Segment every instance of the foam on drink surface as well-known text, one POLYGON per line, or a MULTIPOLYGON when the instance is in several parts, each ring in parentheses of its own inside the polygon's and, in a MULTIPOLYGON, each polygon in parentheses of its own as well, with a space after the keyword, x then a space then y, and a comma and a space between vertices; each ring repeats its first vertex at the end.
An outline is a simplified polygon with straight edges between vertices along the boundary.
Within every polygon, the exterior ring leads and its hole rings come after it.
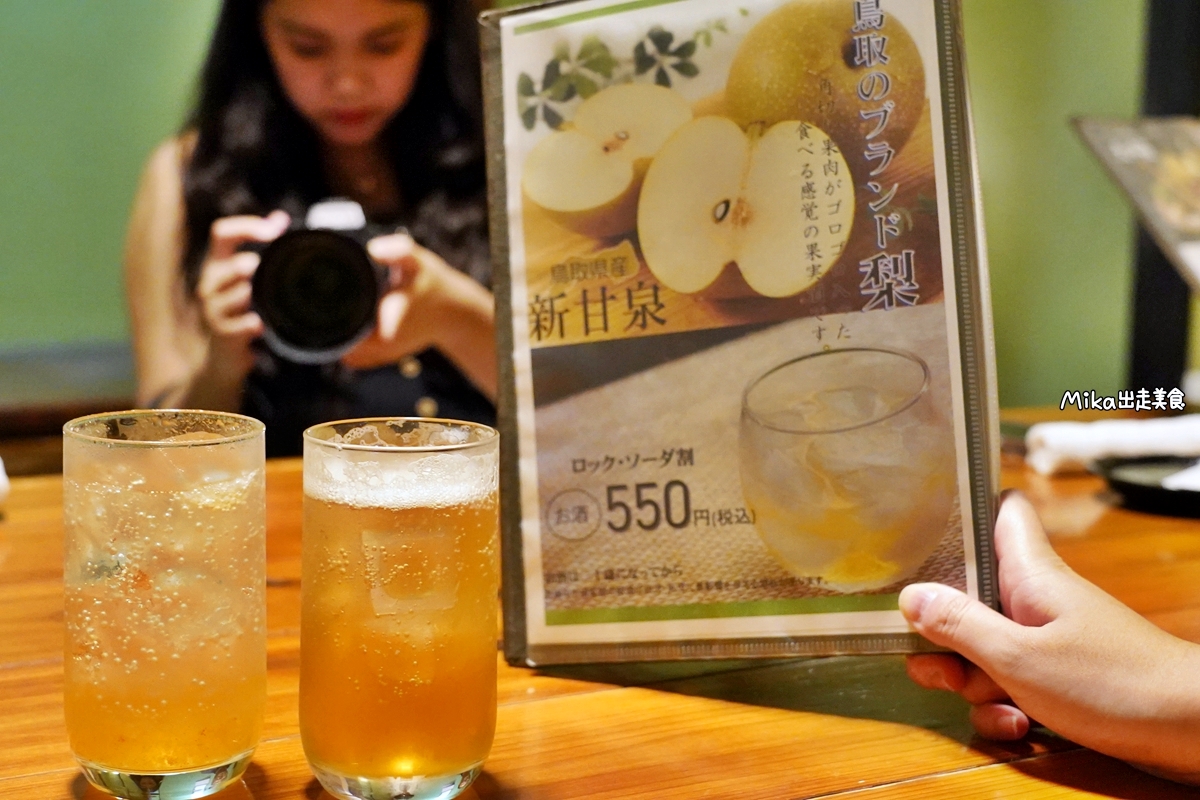
POLYGON ((494 453, 473 456, 460 453, 430 453, 404 463, 394 463, 387 452, 333 451, 314 449, 305 453, 304 492, 311 498, 353 507, 391 509, 397 510, 424 507, 435 508, 476 504, 488 500, 492 494, 491 487, 495 485, 496 459, 494 453))

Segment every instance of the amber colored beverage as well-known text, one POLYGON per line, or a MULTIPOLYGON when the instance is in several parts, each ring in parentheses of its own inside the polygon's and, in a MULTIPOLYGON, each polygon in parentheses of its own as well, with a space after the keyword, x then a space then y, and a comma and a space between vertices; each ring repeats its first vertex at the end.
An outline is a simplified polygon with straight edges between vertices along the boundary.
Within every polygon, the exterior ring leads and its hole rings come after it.
POLYGON ((240 777, 259 739, 266 693, 264 488, 262 423, 244 417, 203 412, 130 412, 69 422, 64 443, 65 613, 64 702, 70 744, 89 782, 121 797, 192 798, 215 792, 240 777))
POLYGON ((470 785, 490 748, 495 728, 499 569, 495 433, 481 426, 425 420, 373 420, 317 426, 329 439, 306 436, 302 602, 300 716, 303 747, 314 772, 329 791, 343 797, 450 797, 470 785))

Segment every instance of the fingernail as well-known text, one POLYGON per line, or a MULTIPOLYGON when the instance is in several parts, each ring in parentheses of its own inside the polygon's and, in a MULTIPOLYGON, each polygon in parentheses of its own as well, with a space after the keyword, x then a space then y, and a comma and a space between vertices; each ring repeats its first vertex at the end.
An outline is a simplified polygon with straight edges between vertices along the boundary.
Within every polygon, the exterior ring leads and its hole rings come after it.
POLYGON ((948 691, 953 691, 944 671, 939 667, 932 666, 922 671, 924 680, 931 684, 933 688, 948 691))
POLYGON ((930 588, 918 586, 907 586, 901 591, 898 601, 900 612, 910 621, 915 621, 919 619, 924 608, 936 596, 936 591, 930 588))

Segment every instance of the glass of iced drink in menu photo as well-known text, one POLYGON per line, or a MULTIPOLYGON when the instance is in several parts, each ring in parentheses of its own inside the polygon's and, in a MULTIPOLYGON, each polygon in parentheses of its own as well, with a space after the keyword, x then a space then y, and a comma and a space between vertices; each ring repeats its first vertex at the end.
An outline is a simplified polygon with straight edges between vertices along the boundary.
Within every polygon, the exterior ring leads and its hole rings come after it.
POLYGON ((739 438, 740 472, 744 495, 755 516, 755 525, 765 546, 791 574, 813 580, 820 587, 842 592, 866 591, 887 586, 912 575, 940 545, 952 510, 957 477, 954 436, 949 420, 932 399, 929 366, 915 354, 879 348, 845 348, 819 352, 780 364, 751 382, 744 391, 739 438))
POLYGON ((266 691, 264 425, 240 415, 197 411, 133 411, 77 418, 64 427, 63 501, 65 541, 64 572, 65 622, 64 697, 69 744, 88 781, 105 792, 124 798, 191 799, 211 794, 240 779, 260 736, 266 691))
POLYGON ((492 428, 472 423, 430 419, 365 419, 319 425, 305 431, 300 701, 300 725, 305 756, 324 788, 340 798, 451 798, 475 780, 492 743, 496 716, 498 609, 498 434, 492 428))

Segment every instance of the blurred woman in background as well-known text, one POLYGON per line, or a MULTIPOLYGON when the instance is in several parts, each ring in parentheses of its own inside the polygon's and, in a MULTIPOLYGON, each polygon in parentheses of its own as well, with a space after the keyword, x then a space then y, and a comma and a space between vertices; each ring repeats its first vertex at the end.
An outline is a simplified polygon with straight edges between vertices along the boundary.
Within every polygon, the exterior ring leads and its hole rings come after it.
POLYGON ((486 231, 485 180, 477 38, 471 0, 224 0, 200 80, 197 102, 182 133, 157 148, 145 169, 132 214, 124 262, 141 406, 239 410, 267 423, 269 455, 299 453, 302 429, 319 421, 364 416, 433 415, 491 422, 495 389, 494 321, 486 231), (374 238, 367 250, 389 270, 390 288, 378 304, 376 329, 336 364, 304 365, 283 359, 260 344, 263 322, 251 308, 251 280, 260 260, 246 245, 272 241, 311 204, 333 196, 355 200, 373 223, 404 227, 411 233, 374 238))

